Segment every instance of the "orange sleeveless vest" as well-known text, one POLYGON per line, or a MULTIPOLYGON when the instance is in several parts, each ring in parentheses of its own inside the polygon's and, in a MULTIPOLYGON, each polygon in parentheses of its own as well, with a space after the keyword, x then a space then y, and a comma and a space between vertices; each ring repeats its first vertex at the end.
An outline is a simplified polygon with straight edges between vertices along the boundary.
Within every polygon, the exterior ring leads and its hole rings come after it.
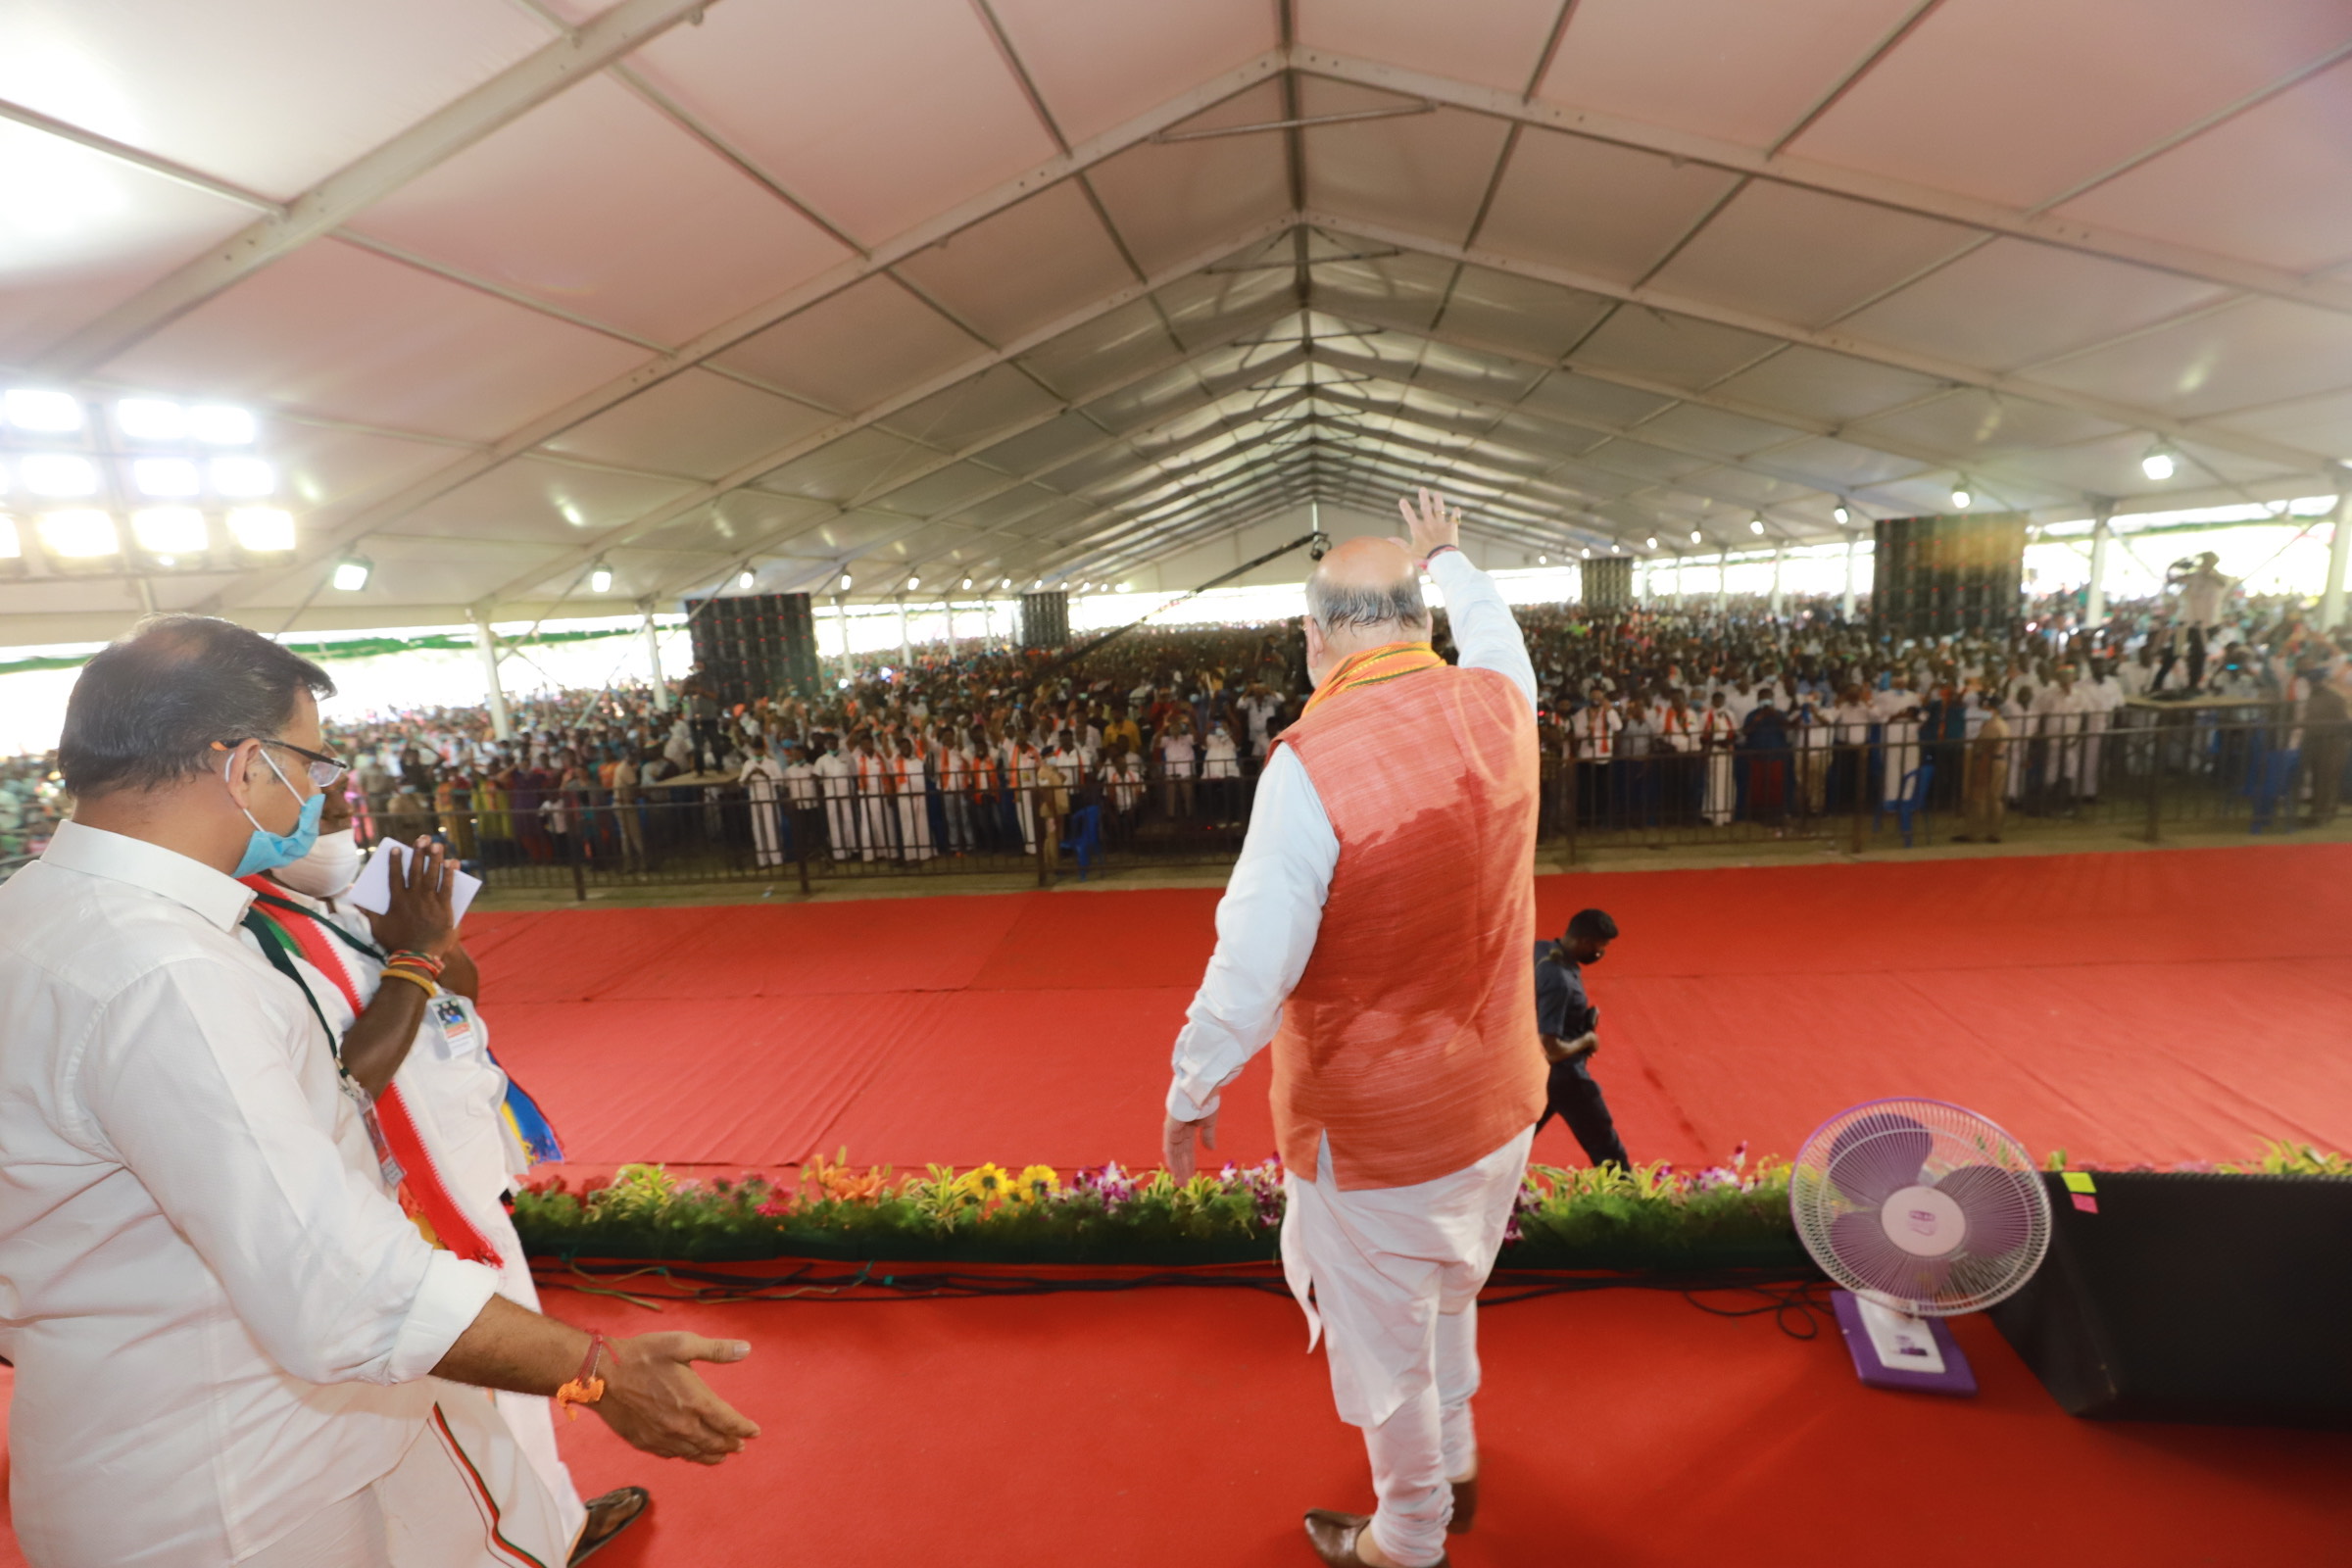
POLYGON ((1315 947, 1273 1041, 1272 1107, 1280 1152, 1289 1168, 1311 1176, 1326 1132, 1338 1187, 1348 1190, 1412 1186, 1467 1167, 1535 1123, 1544 1104, 1546 1069, 1538 1040, 1529 957, 1535 935, 1532 871, 1541 777, 1535 716, 1523 693, 1501 673, 1444 665, 1336 695, 1280 736, 1304 764, 1341 846, 1315 947))

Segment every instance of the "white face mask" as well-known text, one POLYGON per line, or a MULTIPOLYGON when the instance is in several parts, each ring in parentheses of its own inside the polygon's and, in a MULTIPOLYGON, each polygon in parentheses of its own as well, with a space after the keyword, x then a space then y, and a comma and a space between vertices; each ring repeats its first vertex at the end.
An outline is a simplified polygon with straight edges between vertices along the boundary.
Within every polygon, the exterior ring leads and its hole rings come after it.
POLYGON ((273 871, 274 878, 292 890, 318 899, 330 899, 352 887, 360 872, 362 857, 351 827, 339 832, 321 834, 306 857, 273 871))

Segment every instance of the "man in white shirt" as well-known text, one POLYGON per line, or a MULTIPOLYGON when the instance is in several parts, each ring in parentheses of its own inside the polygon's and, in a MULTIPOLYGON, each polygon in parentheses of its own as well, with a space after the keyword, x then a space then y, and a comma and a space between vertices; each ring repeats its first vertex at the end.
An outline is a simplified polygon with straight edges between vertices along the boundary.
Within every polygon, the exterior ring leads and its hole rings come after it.
POLYGON ((662 1333, 610 1345, 498 1297, 492 1270, 428 1247, 388 1195, 362 1093, 354 1099, 302 994, 235 937, 253 894, 233 877, 300 859, 343 763, 322 754, 316 698, 334 689, 320 670, 252 631, 206 617, 165 616, 90 661, 70 698, 59 760, 78 807, 44 858, 0 886, 0 1014, 10 1026, 0 1058, 0 1142, 10 1165, 0 1198, 0 1353, 16 1364, 10 1492, 19 1541, 35 1568, 213 1568, 219 1564, 384 1564, 388 1497, 464 1485, 440 1446, 420 1441, 435 1406, 424 1375, 546 1396, 576 1384, 619 1434, 648 1451, 716 1463, 758 1431, 704 1387, 690 1359, 739 1359, 750 1348, 662 1333))
POLYGON ((1162 1150, 1177 1181, 1192 1176, 1197 1132, 1211 1148, 1219 1096, 1256 1053, 1275 1041, 1274 1111, 1286 1166, 1285 1271, 1315 1334, 1324 1333, 1340 1416, 1363 1430, 1380 1508, 1371 1518, 1315 1510, 1304 1520, 1311 1546, 1327 1565, 1437 1564, 1474 1513, 1478 1468, 1468 1404, 1478 1386, 1474 1304, 1500 1244, 1542 1103, 1544 1068, 1523 966, 1534 935, 1532 854, 1539 793, 1535 675, 1518 628, 1494 584, 1454 544, 1459 518, 1424 492, 1409 553, 1395 542, 1355 539, 1327 555, 1308 583, 1308 649, 1317 694, 1266 764, 1242 853, 1217 912, 1218 945, 1175 1047, 1162 1150), (1430 650, 1415 555, 1442 587, 1462 664, 1450 670, 1430 650), (1365 831, 1410 814, 1412 833, 1365 831), (1413 745, 1393 745, 1393 725, 1412 730, 1413 745))

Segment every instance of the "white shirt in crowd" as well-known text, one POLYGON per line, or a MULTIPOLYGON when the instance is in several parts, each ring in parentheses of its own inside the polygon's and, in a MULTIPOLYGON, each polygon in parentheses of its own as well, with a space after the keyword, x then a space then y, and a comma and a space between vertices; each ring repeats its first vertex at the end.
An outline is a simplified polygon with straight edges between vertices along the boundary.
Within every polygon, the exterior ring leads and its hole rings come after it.
MULTIPOLYGON (((1273 1039, 1283 1002, 1296 986, 1312 952, 1341 847, 1310 777, 1292 747, 1277 747, 1260 777, 1242 852, 1217 909, 1217 945, 1175 1045, 1167 1111, 1182 1120, 1199 1120, 1217 1107, 1217 1092, 1273 1039)), ((1456 550, 1432 558, 1428 571, 1444 594, 1461 667, 1495 670, 1509 677, 1535 708, 1539 689, 1519 626, 1492 579, 1456 550)))
POLYGON ((384 1190, 370 1143, 301 994, 237 939, 250 891, 211 867, 151 844, 66 822, 45 857, 0 887, 0 1016, 8 1020, 7 1050, 0 1053, 0 1139, 10 1177, 0 1188, 0 1351, 17 1364, 11 1451, 15 1529, 35 1561, 108 1568, 196 1568, 244 1558, 390 1471, 421 1429, 431 1398, 424 1377, 476 1317, 498 1284, 492 1270, 429 1248, 384 1190))

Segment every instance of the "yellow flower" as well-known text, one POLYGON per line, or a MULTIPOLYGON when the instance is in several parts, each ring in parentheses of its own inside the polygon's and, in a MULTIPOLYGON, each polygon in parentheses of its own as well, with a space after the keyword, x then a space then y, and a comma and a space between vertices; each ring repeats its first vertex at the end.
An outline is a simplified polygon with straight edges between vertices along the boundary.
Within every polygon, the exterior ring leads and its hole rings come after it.
POLYGON ((1023 1169, 1013 1184, 1011 1195, 1015 1201, 1026 1202, 1041 1201, 1060 1191, 1060 1183, 1054 1167, 1034 1164, 1023 1169))
POLYGON ((977 1198, 984 1202, 1007 1197, 1013 1181, 1011 1174, 992 1161, 978 1167, 957 1178, 956 1182, 956 1189, 977 1198))

